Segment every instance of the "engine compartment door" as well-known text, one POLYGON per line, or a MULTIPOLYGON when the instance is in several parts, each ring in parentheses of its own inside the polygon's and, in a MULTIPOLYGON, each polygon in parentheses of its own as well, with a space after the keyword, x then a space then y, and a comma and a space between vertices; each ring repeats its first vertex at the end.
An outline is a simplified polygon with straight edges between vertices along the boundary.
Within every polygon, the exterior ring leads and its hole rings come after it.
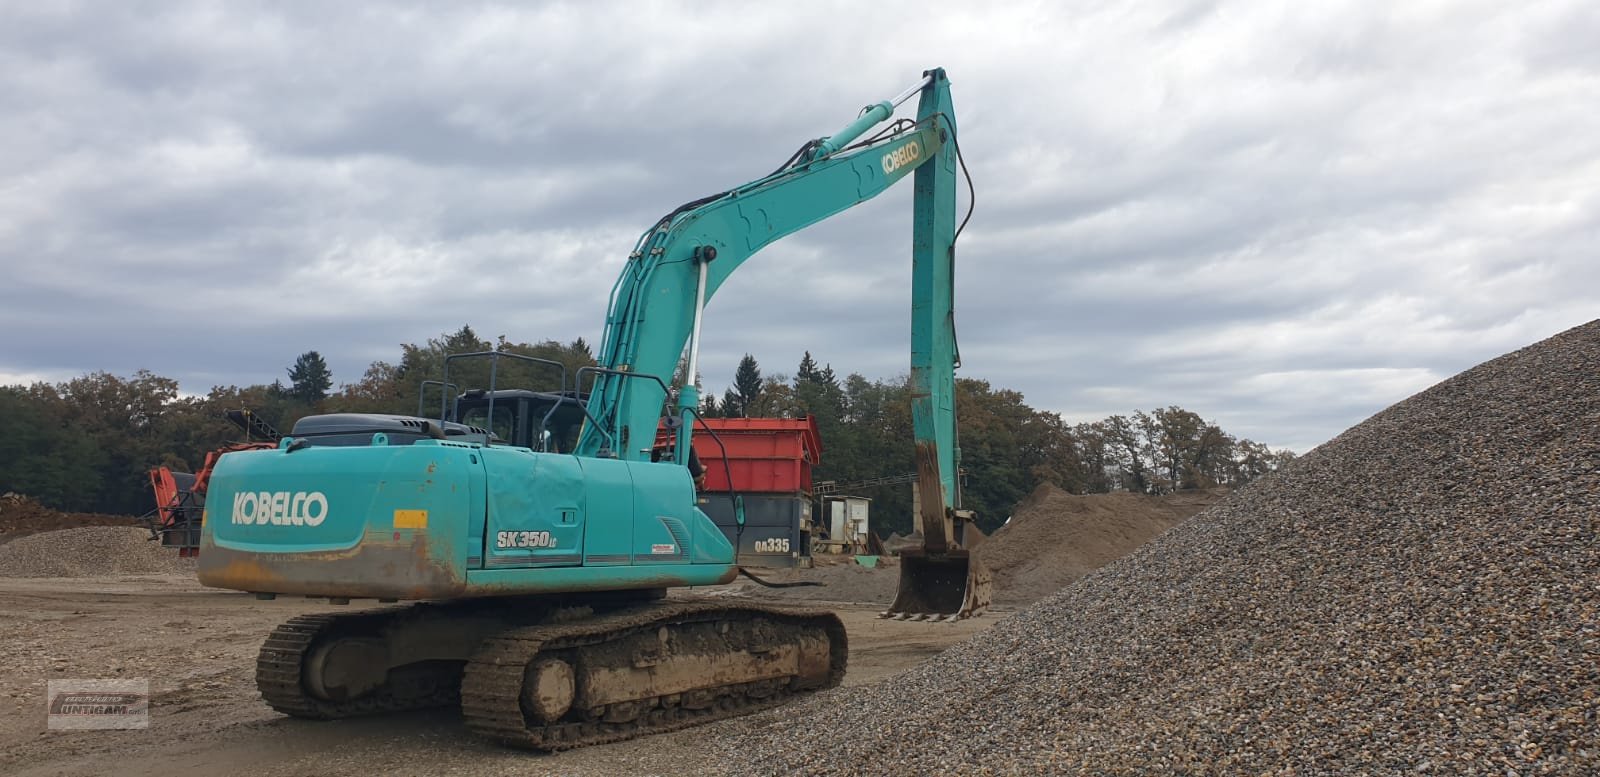
POLYGON ((584 533, 584 480, 578 463, 572 456, 534 452, 523 448, 494 446, 483 450, 487 479, 487 511, 483 536, 484 569, 496 569, 578 565, 582 561, 584 533))

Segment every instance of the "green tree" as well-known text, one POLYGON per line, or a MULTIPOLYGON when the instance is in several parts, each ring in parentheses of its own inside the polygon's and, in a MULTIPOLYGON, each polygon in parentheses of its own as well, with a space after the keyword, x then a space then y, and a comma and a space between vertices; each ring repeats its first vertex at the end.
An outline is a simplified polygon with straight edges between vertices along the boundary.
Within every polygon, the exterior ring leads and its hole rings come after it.
POLYGON ((1148 416, 1152 424, 1152 448, 1156 451, 1158 463, 1170 488, 1184 489, 1211 488, 1226 482, 1236 440, 1215 424, 1208 422, 1195 413, 1175 406, 1152 411, 1148 416))
POLYGON ((569 343, 566 349, 569 355, 575 362, 583 365, 592 366, 596 364, 592 350, 585 340, 581 336, 569 343))
POLYGON ((1295 458, 1291 451, 1273 451, 1263 445, 1235 437, 1195 413, 1174 405, 1148 412, 1137 411, 1131 416, 1114 415, 1083 428, 1075 434, 1088 490, 1121 489, 1137 493, 1160 494, 1175 490, 1243 485, 1275 470, 1295 458), (1109 482, 1093 471, 1110 474, 1109 482))
POLYGON ((1141 431, 1142 425, 1124 415, 1113 415, 1098 423, 1100 435, 1104 439, 1108 453, 1108 462, 1118 470, 1117 484, 1121 489, 1137 493, 1147 493, 1151 486, 1151 467, 1141 431))
POLYGON ((761 396, 764 383, 758 363, 752 355, 746 353, 737 366, 733 383, 724 396, 723 411, 727 417, 748 417, 753 415, 752 411, 761 396))
POLYGON ((1115 463, 1115 453, 1110 449, 1104 422, 1076 424, 1071 431, 1071 438, 1079 468, 1075 480, 1082 488, 1074 493, 1105 493, 1113 490, 1116 484, 1112 474, 1119 471, 1115 463))
POLYGON ((371 363, 357 382, 353 384, 346 384, 339 393, 333 396, 330 404, 342 412, 399 413, 408 413, 417 411, 415 402, 408 408, 402 406, 404 393, 401 387, 400 368, 396 365, 382 361, 376 361, 371 363))
POLYGON ((746 408, 745 413, 746 417, 792 418, 803 414, 799 407, 793 390, 786 376, 777 374, 765 378, 755 398, 746 408))
POLYGON ((7 462, 0 470, 0 493, 14 492, 29 495, 55 508, 80 511, 94 509, 103 489, 102 474, 109 452, 102 450, 85 430, 82 420, 73 413, 52 386, 35 383, 31 388, 16 386, 0 387, 0 461, 7 462))
POLYGON ((821 480, 837 480, 846 473, 860 469, 858 458, 859 434, 845 423, 845 394, 830 366, 819 370, 809 351, 804 354, 790 388, 794 414, 808 416, 815 419, 824 448, 819 465, 813 472, 821 480))
POLYGON ((794 378, 797 385, 804 382, 810 382, 818 380, 820 376, 820 372, 810 352, 805 351, 794 378))
POLYGON ((332 385, 332 375, 324 359, 316 350, 302 353, 288 370, 288 374, 291 384, 288 390, 289 395, 307 404, 314 404, 326 398, 332 385))
MULTIPOLYGON (((104 372, 93 373, 57 386, 47 392, 59 397, 61 410, 72 417, 83 433, 102 453, 100 468, 101 487, 87 508, 95 512, 118 514, 141 514, 150 507, 146 470, 162 459, 169 444, 169 408, 177 398, 177 382, 142 370, 127 380, 104 372)), ((86 500, 73 500, 80 505, 86 500)))

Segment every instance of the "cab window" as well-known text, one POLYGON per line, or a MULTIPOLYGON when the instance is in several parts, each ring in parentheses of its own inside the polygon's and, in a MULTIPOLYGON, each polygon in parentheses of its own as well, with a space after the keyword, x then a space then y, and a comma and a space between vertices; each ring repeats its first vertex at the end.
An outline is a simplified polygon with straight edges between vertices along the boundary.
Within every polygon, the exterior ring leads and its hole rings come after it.
POLYGON ((505 402, 494 405, 492 424, 489 415, 490 408, 486 405, 473 407, 462 414, 461 422, 469 425, 487 429, 502 443, 516 443, 516 411, 514 403, 505 402))

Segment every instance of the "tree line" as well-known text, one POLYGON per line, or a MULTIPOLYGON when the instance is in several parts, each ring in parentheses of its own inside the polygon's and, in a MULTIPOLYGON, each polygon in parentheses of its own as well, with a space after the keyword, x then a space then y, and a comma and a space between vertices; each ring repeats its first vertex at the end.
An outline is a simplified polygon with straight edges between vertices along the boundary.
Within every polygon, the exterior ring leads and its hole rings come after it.
MULTIPOLYGON (((488 386, 492 372, 496 387, 553 390, 574 387, 578 370, 595 362, 585 341, 513 343, 502 337, 490 342, 466 326, 420 344, 402 344, 398 361, 374 361, 357 380, 334 389, 332 375, 316 350, 301 354, 286 371, 289 383, 214 387, 204 396, 181 396, 176 381, 144 371, 125 378, 98 371, 66 382, 0 386, 0 491, 22 492, 60 510, 140 515, 153 507, 145 472, 158 464, 189 472, 201 465, 207 452, 243 435, 223 418, 227 409, 247 408, 281 431, 314 412, 364 412, 437 415, 445 397, 459 390, 488 386), (496 352, 512 358, 448 360, 451 354, 496 352)), ((977 511, 981 527, 992 528, 1004 522, 1015 504, 1045 481, 1075 494, 1123 491, 1155 495, 1185 489, 1243 485, 1284 465, 1294 454, 1232 435, 1190 411, 1174 406, 1073 425, 1056 413, 1029 407, 1021 393, 965 377, 956 383, 964 506, 977 511)), ((841 377, 806 352, 792 375, 763 373, 754 355, 744 356, 721 398, 706 393, 701 410, 707 417, 815 417, 825 449, 813 472, 818 481, 850 482, 914 472, 910 402, 905 378, 870 380, 856 373, 841 377)), ((902 485, 859 489, 854 493, 874 499, 875 527, 905 532, 911 525, 910 487, 902 485)))
MULTIPOLYGON (((1230 434, 1197 414, 1176 406, 1113 416, 1093 422, 1070 424, 1058 413, 1031 408, 1020 392, 998 388, 981 379, 957 378, 956 397, 963 506, 977 511, 980 527, 991 530, 1004 523, 1013 507, 1039 484, 1048 483, 1077 494, 1123 491, 1155 495, 1190 489, 1242 486, 1286 464, 1295 454, 1230 434)), ((756 358, 746 353, 720 401, 709 395, 701 403, 705 416, 815 416, 824 450, 813 476, 819 481, 854 482, 915 471, 909 388, 906 378, 870 381, 856 373, 840 379, 829 365, 820 366, 809 352, 804 354, 792 378, 782 374, 763 376, 756 358)), ((856 489, 874 500, 875 526, 905 532, 911 528, 910 486, 896 485, 856 489)))

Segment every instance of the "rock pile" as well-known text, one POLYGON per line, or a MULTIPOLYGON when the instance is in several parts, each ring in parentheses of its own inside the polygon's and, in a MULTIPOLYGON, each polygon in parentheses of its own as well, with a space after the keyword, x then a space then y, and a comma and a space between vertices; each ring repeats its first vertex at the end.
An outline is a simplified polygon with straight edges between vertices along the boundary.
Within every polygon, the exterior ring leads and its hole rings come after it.
POLYGON ((90 526, 37 533, 19 538, 0 546, 0 577, 88 577, 133 574, 193 573, 194 568, 192 560, 178 558, 177 551, 152 541, 147 530, 134 527, 90 526))
POLYGON ((742 772, 830 774, 1069 773, 1112 774, 1600 774, 1600 321, 1477 366, 1378 414, 1285 468, 975 639, 871 690, 832 691, 792 708, 732 724, 718 754, 742 772), (796 719, 815 731, 838 732, 823 749, 792 731, 796 719))
POLYGON ((0 543, 31 533, 83 526, 135 526, 139 520, 132 517, 82 513, 65 513, 45 506, 31 497, 11 492, 0 494, 0 543))

